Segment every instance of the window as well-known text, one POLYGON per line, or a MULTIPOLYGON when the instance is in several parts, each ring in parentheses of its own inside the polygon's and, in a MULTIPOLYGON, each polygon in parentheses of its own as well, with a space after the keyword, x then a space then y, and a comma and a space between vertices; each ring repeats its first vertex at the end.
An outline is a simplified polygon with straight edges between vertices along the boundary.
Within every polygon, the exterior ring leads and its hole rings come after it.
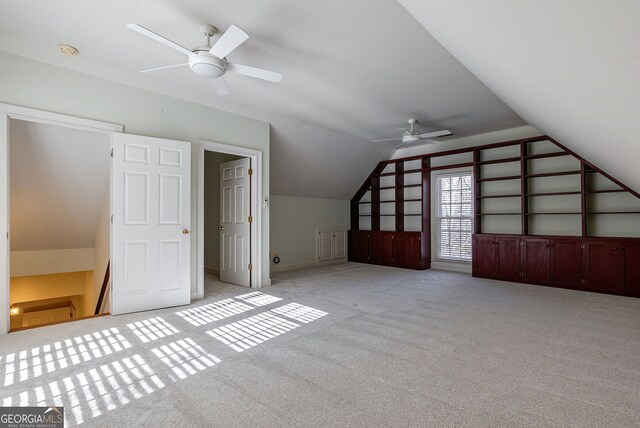
POLYGON ((471 171, 464 172, 439 174, 435 176, 435 223, 436 259, 443 260, 470 262, 472 255, 473 213, 473 181, 471 171))

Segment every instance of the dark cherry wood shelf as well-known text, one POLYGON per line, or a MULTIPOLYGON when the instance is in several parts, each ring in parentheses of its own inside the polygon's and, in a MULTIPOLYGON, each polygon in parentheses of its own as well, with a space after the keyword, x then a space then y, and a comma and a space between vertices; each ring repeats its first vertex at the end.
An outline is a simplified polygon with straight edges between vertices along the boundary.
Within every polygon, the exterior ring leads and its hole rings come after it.
POLYGON ((414 173, 418 173, 422 172, 422 169, 410 169, 412 170, 400 171, 392 172, 376 174, 373 174, 374 177, 379 177, 392 176, 409 174, 414 173))
POLYGON ((499 181, 508 180, 517 180, 521 179, 521 175, 516 175, 514 176, 506 176, 498 177, 484 178, 476 179, 477 182, 499 181))
POLYGON ((521 196, 521 194, 508 194, 504 195, 495 195, 479 196, 475 198, 478 199, 484 199, 503 198, 513 198, 517 197, 520 198, 521 196))
POLYGON ((567 191, 563 192, 550 192, 530 193, 526 194, 525 196, 529 197, 546 196, 551 196, 572 195, 579 195, 582 193, 579 191, 567 191))
POLYGON ((593 194, 612 193, 628 192, 626 190, 622 189, 612 189, 610 190, 600 190, 588 191, 584 193, 588 195, 593 194))
POLYGON ((526 216, 541 215, 580 215, 583 213, 579 212, 538 212, 534 213, 530 212, 525 214, 526 216))
POLYGON ((423 185, 421 184, 411 184, 411 185, 391 186, 376 187, 372 187, 369 189, 374 191, 377 190, 381 190, 394 189, 405 188, 420 187, 423 185))
POLYGON ((525 175, 525 178, 530 178, 549 177, 560 176, 573 175, 577 175, 581 174, 581 170, 576 170, 572 171, 563 171, 547 173, 531 174, 529 174, 525 175))
POLYGON ((523 157, 526 160, 547 158, 565 156, 570 156, 571 154, 567 152, 561 151, 563 152, 556 152, 546 153, 534 155, 527 155, 523 157))
MULTIPOLYGON (((388 217, 405 216, 403 217, 410 216, 420 216, 423 214, 397 214, 399 215, 393 214, 379 214, 379 216, 384 217, 388 217)), ((369 215, 363 215, 366 216, 371 216, 369 215)))
POLYGON ((504 163, 519 162, 521 161, 521 157, 517 157, 503 158, 499 159, 491 160, 480 161, 476 162, 476 165, 486 165, 504 163))
POLYGON ((458 168, 471 167, 473 166, 473 162, 464 162, 466 163, 451 164, 435 166, 430 168, 429 170, 432 171, 458 168))
POLYGON ((596 214, 640 214, 640 211, 600 211, 596 212, 587 212, 587 215, 596 214))
MULTIPOLYGON (((384 203, 390 203, 409 202, 420 202, 423 200, 419 199, 397 199, 393 200, 387 200, 376 202, 381 204, 384 203)), ((358 202, 358 204, 371 204, 375 202, 370 201, 360 201, 362 202, 358 202)))
POLYGON ((521 216, 521 213, 519 212, 517 213, 478 213, 477 215, 481 216, 492 215, 510 215, 521 216))

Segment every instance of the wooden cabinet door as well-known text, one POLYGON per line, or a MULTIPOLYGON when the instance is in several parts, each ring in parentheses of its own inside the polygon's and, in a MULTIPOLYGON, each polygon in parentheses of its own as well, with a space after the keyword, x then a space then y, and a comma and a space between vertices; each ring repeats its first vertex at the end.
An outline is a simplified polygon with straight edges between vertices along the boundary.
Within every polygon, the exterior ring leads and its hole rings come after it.
POLYGON ((621 291, 620 282, 620 270, 621 252, 617 250, 620 246, 619 242, 605 239, 600 239, 596 240, 585 240, 583 252, 583 277, 585 281, 585 290, 609 293, 617 293, 621 291))
POLYGON ((582 240, 577 238, 570 238, 566 239, 554 239, 550 240, 551 250, 550 254, 551 258, 550 282, 553 286, 569 288, 582 288, 581 282, 582 274, 582 240))
POLYGON ((620 253, 623 260, 622 275, 622 287, 624 294, 637 297, 640 297, 640 241, 624 241, 620 247, 621 248, 620 253))
POLYGON ((357 248, 356 261, 364 263, 367 263, 371 261, 371 231, 358 231, 357 240, 357 248))
POLYGON ((394 249, 395 233, 391 232, 381 232, 382 236, 381 263, 390 266, 394 264, 394 249))
POLYGON ((384 265, 393 265, 394 260, 393 253, 394 232, 379 231, 370 232, 372 236, 371 241, 371 259, 373 263, 384 265))
POLYGON ((519 281, 520 273, 520 256, 519 252, 520 246, 518 237, 496 237, 496 271, 495 278, 498 279, 510 281, 519 281))
POLYGON ((394 261, 394 266, 418 269, 421 267, 421 259, 420 255, 421 243, 420 233, 404 232, 396 232, 394 242, 395 250, 394 261))
POLYGON ((357 247, 358 237, 359 231, 353 230, 348 230, 348 260, 352 262, 357 262, 357 247))
POLYGON ((472 239, 473 243, 472 264, 472 268, 473 276, 487 278, 492 278, 495 276, 496 266, 496 252, 495 237, 493 236, 474 235, 472 239))
POLYGON ((521 240, 521 281, 528 283, 547 285, 550 283, 550 243, 548 239, 524 237, 521 240))

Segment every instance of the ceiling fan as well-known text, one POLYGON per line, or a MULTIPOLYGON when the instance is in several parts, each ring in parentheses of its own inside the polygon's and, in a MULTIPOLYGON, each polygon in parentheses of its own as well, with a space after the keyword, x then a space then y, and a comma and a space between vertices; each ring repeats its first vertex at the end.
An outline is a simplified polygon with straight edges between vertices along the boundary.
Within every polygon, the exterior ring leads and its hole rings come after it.
POLYGON ((207 45, 190 50, 138 24, 129 23, 128 28, 184 54, 188 56, 188 62, 184 63, 154 68, 140 71, 144 73, 184 66, 189 66, 193 72, 202 77, 211 78, 214 88, 219 95, 228 95, 230 90, 223 76, 227 71, 276 83, 282 79, 281 73, 250 66, 228 62, 225 57, 250 37, 239 27, 233 25, 211 46, 210 39, 218 32, 214 26, 207 24, 201 24, 200 30, 207 39, 207 45))
POLYGON ((447 130, 444 130, 420 134, 414 129, 414 125, 417 123, 417 119, 409 119, 410 128, 408 130, 403 128, 397 128, 403 131, 403 135, 399 138, 371 140, 374 142, 399 141, 403 142, 395 148, 398 148, 406 144, 416 144, 425 141, 429 143, 437 143, 437 141, 430 138, 435 138, 453 135, 451 131, 447 130))

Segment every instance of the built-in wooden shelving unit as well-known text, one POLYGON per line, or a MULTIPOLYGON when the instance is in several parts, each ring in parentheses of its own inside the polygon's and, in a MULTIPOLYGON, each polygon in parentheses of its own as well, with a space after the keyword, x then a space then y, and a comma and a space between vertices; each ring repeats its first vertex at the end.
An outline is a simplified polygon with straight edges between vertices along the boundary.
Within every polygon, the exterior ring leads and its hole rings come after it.
MULTIPOLYGON (((474 148, 474 164, 476 211, 475 230, 476 234, 487 233, 502 233, 522 235, 545 235, 544 226, 538 226, 541 222, 532 219, 539 216, 574 216, 581 229, 568 231, 569 235, 582 237, 601 236, 593 226, 599 222, 593 217, 609 215, 634 215, 640 213, 640 199, 635 206, 632 202, 619 210, 608 209, 605 205, 591 200, 597 195, 626 193, 635 198, 640 198, 638 193, 634 191, 548 137, 540 137, 494 144, 474 148), (504 231, 492 224, 485 225, 487 216, 506 216, 519 217, 519 226, 504 231), (566 183, 565 189, 555 183, 556 187, 545 185, 541 180, 574 176, 579 178, 566 183), (512 204, 511 208, 517 209, 505 210, 503 204, 490 204, 491 200, 505 200, 508 199, 520 199, 519 208, 512 204), (501 187, 499 193, 494 193, 489 185, 500 181, 511 183, 501 187), (544 170, 554 158, 562 160, 552 165, 550 170, 544 170), (492 205, 500 205, 503 210, 496 210, 492 205), (487 167, 494 170, 488 175, 487 167), (604 183, 612 188, 603 188, 604 183)), ((636 236, 640 236, 639 229, 636 236)))
MULTIPOLYGON (((420 269, 430 268, 430 198, 431 172, 471 167, 474 175, 474 239, 485 238, 491 247, 509 249, 505 254, 511 254, 514 245, 530 246, 529 252, 522 252, 528 264, 533 245, 564 246, 572 251, 588 247, 598 251, 595 243, 586 243, 591 240, 632 239, 640 236, 640 195, 549 137, 544 136, 383 161, 378 164, 351 200, 351 228, 349 238, 349 260, 420 269)), ((520 262, 516 260, 511 273, 498 273, 493 277, 488 271, 477 275, 512 280, 517 277, 524 282, 534 282, 531 272, 520 272, 520 262)), ((620 251, 621 244, 607 244, 612 251, 620 251)), ((474 262, 480 266, 488 260, 477 260, 474 252, 474 262)), ((582 281, 587 273, 579 272, 576 280, 582 281)), ((563 284, 576 284, 574 277, 563 284)), ((555 283, 562 284, 564 280, 556 278, 555 283)))

